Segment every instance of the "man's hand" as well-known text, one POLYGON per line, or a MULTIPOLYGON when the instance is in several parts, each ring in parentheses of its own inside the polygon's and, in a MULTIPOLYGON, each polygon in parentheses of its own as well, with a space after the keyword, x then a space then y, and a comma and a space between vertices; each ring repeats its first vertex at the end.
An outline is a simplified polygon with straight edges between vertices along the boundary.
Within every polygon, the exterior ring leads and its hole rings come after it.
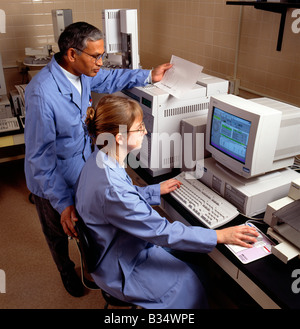
POLYGON ((65 233, 69 236, 73 237, 77 237, 77 233, 74 227, 76 221, 78 220, 76 216, 76 211, 74 206, 72 205, 64 209, 62 213, 61 214, 61 224, 65 233))
POLYGON ((172 67, 173 65, 174 64, 167 63, 158 66, 152 70, 152 83, 159 82, 163 77, 166 71, 172 67))

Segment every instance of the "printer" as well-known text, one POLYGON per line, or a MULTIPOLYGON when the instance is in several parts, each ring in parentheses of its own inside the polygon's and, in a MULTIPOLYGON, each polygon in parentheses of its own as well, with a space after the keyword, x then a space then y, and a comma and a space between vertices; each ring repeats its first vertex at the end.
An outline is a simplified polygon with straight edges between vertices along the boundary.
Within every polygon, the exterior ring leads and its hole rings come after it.
MULTIPOLYGON (((144 122, 147 130, 147 134, 144 139, 138 158, 138 163, 128 163, 133 168, 140 166, 150 173, 154 177, 171 172, 173 168, 183 168, 182 159, 183 159, 182 152, 183 146, 181 122, 185 119, 192 118, 196 119, 203 115, 204 121, 201 125, 206 124, 206 119, 211 95, 228 94, 228 81, 207 74, 201 73, 197 82, 192 89, 181 98, 177 98, 155 85, 148 85, 144 87, 136 87, 132 89, 122 91, 122 93, 138 102, 143 110, 144 122)), ((203 142, 203 150, 205 146, 203 142)))
POLYGON ((278 244, 272 247, 272 253, 278 258, 285 263, 296 257, 300 257, 300 179, 297 179, 291 182, 290 188, 287 196, 272 202, 268 204, 264 217, 264 221, 270 226, 267 232, 272 238, 278 242, 278 244))

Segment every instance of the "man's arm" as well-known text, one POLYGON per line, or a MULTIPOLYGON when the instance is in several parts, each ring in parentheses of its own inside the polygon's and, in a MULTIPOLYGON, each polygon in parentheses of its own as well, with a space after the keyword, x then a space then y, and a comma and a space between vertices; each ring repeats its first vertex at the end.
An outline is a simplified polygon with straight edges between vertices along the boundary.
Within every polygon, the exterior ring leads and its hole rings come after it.
POLYGON ((126 89, 130 89, 134 87, 143 86, 151 82, 154 83, 160 81, 167 70, 171 68, 172 64, 167 63, 158 66, 152 70, 145 70, 139 69, 133 70, 127 69, 105 70, 100 70, 96 77, 93 77, 91 83, 91 90, 100 93, 112 93, 126 89))
POLYGON ((25 170, 27 185, 31 192, 49 200, 52 206, 60 213, 67 207, 73 204, 72 191, 57 167, 55 121, 51 114, 43 97, 37 94, 31 93, 26 99, 26 106, 28 110, 26 113, 25 140, 26 149, 25 162, 25 170))

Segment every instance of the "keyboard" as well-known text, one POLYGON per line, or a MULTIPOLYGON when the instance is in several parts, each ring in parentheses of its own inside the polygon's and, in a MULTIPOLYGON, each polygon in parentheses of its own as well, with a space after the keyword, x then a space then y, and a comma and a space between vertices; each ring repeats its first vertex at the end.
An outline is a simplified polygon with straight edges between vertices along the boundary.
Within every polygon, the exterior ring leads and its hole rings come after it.
POLYGON ((190 173, 186 178, 185 171, 175 177, 178 180, 183 184, 176 190, 170 193, 173 198, 178 202, 203 224, 210 229, 215 229, 229 222, 239 214, 237 208, 197 179, 193 178, 190 173))
POLYGON ((18 121, 16 117, 14 117, 10 118, 0 119, 0 133, 9 132, 11 132, 19 130, 20 128, 18 121))

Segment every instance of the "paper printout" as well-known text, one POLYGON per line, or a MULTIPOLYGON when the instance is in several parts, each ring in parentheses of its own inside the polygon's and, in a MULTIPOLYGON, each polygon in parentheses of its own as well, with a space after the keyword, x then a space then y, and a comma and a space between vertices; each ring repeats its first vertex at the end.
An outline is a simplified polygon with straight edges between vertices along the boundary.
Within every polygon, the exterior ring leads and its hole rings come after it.
POLYGON ((174 96, 180 98, 187 92, 193 88, 198 79, 200 74, 202 71, 203 67, 201 66, 180 58, 176 56, 172 55, 170 63, 173 64, 172 68, 165 72, 164 76, 161 81, 156 83, 155 85, 174 96))

